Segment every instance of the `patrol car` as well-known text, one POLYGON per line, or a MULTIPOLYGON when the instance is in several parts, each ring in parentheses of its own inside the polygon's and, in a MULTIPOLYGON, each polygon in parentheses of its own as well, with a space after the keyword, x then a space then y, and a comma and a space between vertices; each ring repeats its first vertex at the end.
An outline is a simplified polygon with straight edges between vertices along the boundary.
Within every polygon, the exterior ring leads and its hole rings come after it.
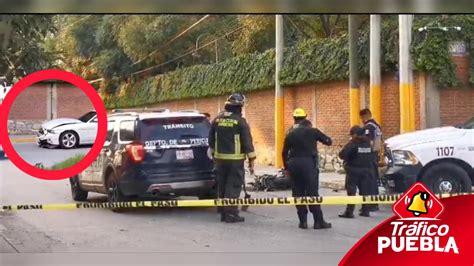
POLYGON ((387 164, 387 170, 383 178, 384 184, 390 191, 394 191, 398 193, 404 192, 410 185, 417 181, 424 182, 430 189, 436 193, 467 192, 471 191, 474 180, 474 117, 461 125, 428 129, 400 135, 387 139, 385 143, 385 160, 387 164))
POLYGON ((86 201, 89 192, 96 192, 108 195, 109 202, 118 202, 130 200, 134 198, 188 196, 197 196, 202 199, 210 199, 216 196, 215 186, 216 184, 213 172, 213 162, 207 155, 210 124, 206 116, 197 112, 171 112, 166 109, 160 110, 137 112, 124 112, 118 111, 108 116, 108 129, 105 143, 96 161, 88 168, 78 175, 70 178, 72 198, 78 201, 86 201))

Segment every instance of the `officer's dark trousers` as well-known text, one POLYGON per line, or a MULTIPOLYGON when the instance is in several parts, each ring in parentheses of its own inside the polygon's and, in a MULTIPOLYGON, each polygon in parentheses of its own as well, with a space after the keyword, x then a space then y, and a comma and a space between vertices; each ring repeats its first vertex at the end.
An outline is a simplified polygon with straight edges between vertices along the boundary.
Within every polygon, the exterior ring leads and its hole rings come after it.
POLYGON ((379 177, 378 168, 378 160, 375 160, 373 163, 372 170, 373 172, 372 177, 370 181, 370 193, 373 195, 379 195, 378 181, 379 177))
MULTIPOLYGON (((241 193, 245 173, 243 160, 216 160, 216 173, 218 185, 218 198, 239 198, 241 193)), ((233 206, 231 207, 226 207, 222 209, 225 214, 238 214, 238 206, 233 206)))
MULTIPOLYGON (((315 160, 313 157, 294 157, 289 160, 288 165, 288 170, 290 174, 292 183, 292 197, 319 196, 319 171, 316 167, 315 160)), ((302 221, 306 220, 308 209, 313 213, 315 223, 319 223, 323 222, 323 214, 320 205, 296 205, 298 217, 302 221)))
MULTIPOLYGON (((371 178, 369 182, 369 194, 372 195, 379 195, 379 189, 378 182, 379 178, 378 167, 378 152, 375 152, 373 155, 374 159, 372 169, 372 174, 371 178)), ((378 206, 378 204, 372 204, 373 208, 374 207, 378 206)))
MULTIPOLYGON (((360 195, 369 195, 371 191, 371 179, 373 179, 373 167, 362 168, 364 167, 349 167, 349 166, 345 168, 346 172, 346 176, 345 185, 348 196, 352 196, 356 195, 358 188, 360 195)), ((346 210, 347 213, 353 214, 355 207, 356 206, 352 204, 348 204, 346 210)), ((368 204, 362 204, 361 212, 368 212, 368 204)))

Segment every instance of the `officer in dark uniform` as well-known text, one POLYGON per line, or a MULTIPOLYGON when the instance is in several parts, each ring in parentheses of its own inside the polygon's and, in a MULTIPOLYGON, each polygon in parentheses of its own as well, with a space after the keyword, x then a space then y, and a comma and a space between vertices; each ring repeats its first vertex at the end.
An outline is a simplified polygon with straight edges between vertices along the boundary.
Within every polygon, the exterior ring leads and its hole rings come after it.
MULTIPOLYGON (((372 195, 379 195, 379 190, 378 186, 379 180, 378 166, 379 156, 379 152, 381 151, 382 139, 382 130, 380 125, 372 118, 372 114, 370 110, 366 108, 360 111, 360 117, 364 124, 363 129, 365 130, 365 134, 369 139, 372 149, 372 163, 373 174, 369 184, 370 189, 369 192, 372 195)), ((376 211, 379 209, 378 204, 372 204, 370 210, 372 211, 376 211)))
MULTIPOLYGON (((254 163, 256 156, 249 127, 246 121, 242 116, 242 108, 245 102, 245 97, 239 93, 235 93, 230 95, 225 104, 225 112, 220 113, 212 122, 209 137, 210 152, 215 160, 215 165, 218 187, 218 194, 219 198, 239 198, 244 182, 244 177, 245 173, 244 164, 245 159, 248 158, 250 174, 254 173, 254 163)), ((243 222, 244 218, 239 216, 237 206, 221 208, 221 221, 229 223, 243 222)))
MULTIPOLYGON (((339 153, 339 157, 344 160, 344 166, 346 173, 346 181, 345 185, 348 196, 356 195, 357 189, 359 189, 359 195, 369 195, 370 189, 370 181, 372 178, 372 170, 373 166, 371 145, 368 138, 365 135, 364 129, 358 126, 353 126, 350 131, 352 138, 343 148, 339 153)), ((355 204, 348 204, 346 210, 338 217, 347 218, 354 218, 354 213, 355 204)), ((363 204, 359 214, 362 216, 369 217, 369 207, 367 204, 363 204)))
MULTIPOLYGON (((319 196, 319 170, 317 167, 317 142, 321 142, 325 145, 331 145, 332 141, 330 138, 317 129, 310 126, 310 123, 304 121, 306 116, 301 117, 295 116, 295 126, 288 133, 285 138, 282 156, 285 168, 288 172, 292 181, 292 193, 293 197, 315 196, 319 196)), ((308 229, 307 218, 308 209, 313 214, 314 222, 314 229, 320 229, 331 228, 331 224, 324 220, 322 211, 320 205, 296 205, 299 222, 299 228, 308 229)))
MULTIPOLYGON (((304 109, 300 108, 296 108, 293 113, 294 123, 287 131, 286 134, 287 135, 294 129, 302 126, 311 127, 312 127, 312 123, 308 120, 306 119, 307 117, 307 115, 304 109)), ((283 160, 286 161, 289 159, 287 158, 283 160)))
POLYGON ((300 108, 296 108, 293 113, 294 123, 292 127, 287 131, 287 134, 293 129, 298 127, 302 125, 311 127, 312 125, 310 121, 306 119, 307 117, 307 115, 304 109, 300 108))

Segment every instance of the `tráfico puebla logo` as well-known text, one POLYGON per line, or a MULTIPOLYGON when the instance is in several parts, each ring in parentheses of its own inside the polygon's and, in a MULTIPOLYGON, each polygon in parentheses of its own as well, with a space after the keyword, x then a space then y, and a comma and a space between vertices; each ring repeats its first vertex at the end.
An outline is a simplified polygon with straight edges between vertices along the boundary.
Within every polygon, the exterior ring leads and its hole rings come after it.
POLYGON ((393 212, 399 217, 390 223, 392 228, 390 236, 378 236, 378 242, 377 253, 382 254, 387 251, 392 252, 439 252, 459 254, 459 250, 455 238, 449 234, 450 229, 449 225, 445 224, 438 218, 444 210, 444 206, 436 196, 423 183, 415 183, 396 201, 392 207, 393 212))

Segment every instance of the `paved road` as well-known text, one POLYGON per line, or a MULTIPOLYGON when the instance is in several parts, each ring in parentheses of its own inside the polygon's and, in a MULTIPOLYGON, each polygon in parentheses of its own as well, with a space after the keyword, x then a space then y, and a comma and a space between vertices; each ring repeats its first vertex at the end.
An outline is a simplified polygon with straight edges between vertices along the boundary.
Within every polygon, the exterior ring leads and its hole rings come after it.
POLYGON ((79 148, 67 150, 66 149, 54 148, 53 149, 41 148, 35 143, 14 143, 14 147, 17 153, 26 161, 33 165, 37 163, 42 163, 46 168, 53 165, 77 154, 86 154, 90 150, 90 146, 80 146, 79 148))
MULTIPOLYGON (((248 256, 263 256, 265 262, 275 261, 285 254, 296 255, 313 265, 317 264, 335 265, 358 239, 392 213, 385 207, 371 218, 358 217, 352 220, 336 218, 343 206, 323 207, 327 220, 333 223, 333 230, 298 230, 294 207, 251 207, 248 213, 243 214, 246 218, 246 222, 241 224, 226 224, 218 222, 218 216, 214 208, 139 209, 121 213, 114 213, 108 210, 100 209, 61 211, 28 211, 0 214, 0 253, 35 253, 50 252, 64 254, 110 252, 117 255, 133 252, 152 254, 172 255, 179 259, 202 255, 212 258, 221 257, 225 254, 248 256)), ((66 203, 71 201, 68 181, 46 181, 33 178, 22 173, 7 160, 2 160, 0 164, 0 204, 66 203)), ((253 197, 286 196, 288 192, 253 193, 253 197)), ((106 197, 96 194, 91 194, 90 201, 104 201, 106 197)), ((344 192, 333 192, 326 189, 321 191, 322 195, 342 195, 344 192)), ((231 264, 226 260, 213 262, 220 265, 231 264)), ((280 261, 272 265, 286 263, 280 261)))

